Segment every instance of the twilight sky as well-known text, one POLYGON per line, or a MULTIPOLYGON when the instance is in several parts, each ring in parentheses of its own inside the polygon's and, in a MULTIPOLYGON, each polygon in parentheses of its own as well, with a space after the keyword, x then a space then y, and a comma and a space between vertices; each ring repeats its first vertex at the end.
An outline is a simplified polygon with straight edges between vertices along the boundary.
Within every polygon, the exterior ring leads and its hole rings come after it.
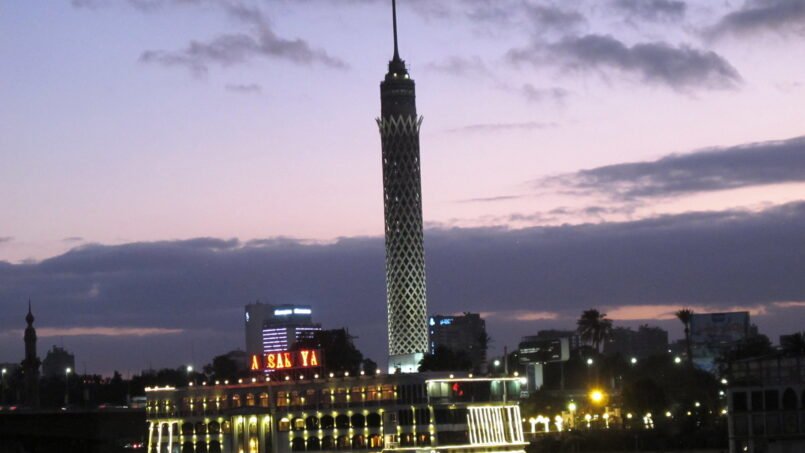
MULTIPOLYGON (((137 371, 145 367, 198 363, 243 344, 241 307, 252 300, 311 304, 324 327, 348 326, 365 353, 384 363, 385 311, 380 143, 374 119, 379 113, 379 84, 391 53, 389 0, 67 0, 36 2, 0 1, 0 257, 0 362, 21 361, 26 300, 33 298, 42 355, 52 344, 64 344, 90 372, 137 371)), ((658 324, 678 338, 682 331, 670 314, 681 305, 706 310, 748 309, 761 330, 772 337, 802 328, 805 296, 805 0, 400 0, 400 51, 417 83, 419 111, 425 116, 421 140, 429 304, 431 313, 484 312, 496 352, 543 327, 571 327, 580 310, 597 306, 623 325, 658 324)))

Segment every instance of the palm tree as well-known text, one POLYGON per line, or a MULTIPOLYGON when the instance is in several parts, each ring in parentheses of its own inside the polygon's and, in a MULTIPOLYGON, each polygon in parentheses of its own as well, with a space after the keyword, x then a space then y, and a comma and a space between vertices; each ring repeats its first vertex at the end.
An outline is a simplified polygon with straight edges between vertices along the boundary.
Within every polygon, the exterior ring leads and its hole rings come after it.
POLYGON ((601 352, 600 349, 606 339, 611 336, 612 325, 612 321, 606 318, 606 313, 601 313, 595 309, 584 310, 577 322, 577 330, 581 338, 584 342, 592 345, 597 352, 601 352))
POLYGON ((690 324, 694 313, 692 309, 684 308, 677 311, 674 315, 684 324, 684 329, 686 349, 687 359, 689 363, 692 363, 692 350, 690 334, 690 324))

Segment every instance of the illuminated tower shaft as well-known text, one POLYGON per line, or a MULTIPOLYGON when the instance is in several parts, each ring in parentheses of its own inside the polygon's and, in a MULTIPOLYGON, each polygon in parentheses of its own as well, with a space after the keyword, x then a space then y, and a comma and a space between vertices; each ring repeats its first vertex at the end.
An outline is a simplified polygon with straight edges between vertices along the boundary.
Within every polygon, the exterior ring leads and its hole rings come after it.
POLYGON ((382 146, 385 226, 386 275, 388 319, 389 371, 416 372, 420 361, 427 350, 428 337, 427 332, 426 296, 420 168, 419 133, 422 118, 417 116, 415 101, 415 83, 409 76, 404 61, 400 59, 397 47, 396 6, 393 0, 394 54, 384 81, 380 83, 381 99, 381 116, 377 121, 380 131, 382 146))

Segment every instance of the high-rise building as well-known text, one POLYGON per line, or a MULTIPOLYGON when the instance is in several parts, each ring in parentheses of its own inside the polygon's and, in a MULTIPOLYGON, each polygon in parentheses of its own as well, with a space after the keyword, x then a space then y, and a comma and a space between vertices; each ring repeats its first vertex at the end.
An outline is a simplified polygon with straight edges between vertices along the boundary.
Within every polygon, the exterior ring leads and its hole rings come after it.
POLYGON ((380 85, 381 97, 381 116, 376 120, 381 134, 384 201, 388 325, 389 371, 416 372, 420 361, 428 349, 428 336, 421 189, 419 135, 422 118, 417 116, 415 97, 415 86, 398 51, 396 5, 393 1, 394 53, 384 80, 380 85))
POLYGON ((625 357, 632 357, 640 359, 654 355, 667 353, 668 349, 668 332, 658 327, 653 327, 646 325, 642 325, 636 331, 627 327, 617 327, 612 329, 611 338, 604 343, 604 353, 609 354, 620 354, 625 357))
POLYGON ((68 368, 71 370, 75 370, 75 356, 63 348, 54 345, 50 351, 48 351, 42 362, 42 373, 44 377, 64 376, 68 368))
POLYGON ((438 347, 444 347, 456 352, 462 352, 470 359, 475 370, 479 370, 486 359, 487 337, 485 322, 478 313, 465 313, 460 316, 453 316, 435 315, 428 319, 430 340, 429 347, 430 353, 434 353, 438 347))
POLYGON ((716 359, 737 346, 739 343, 757 332, 751 326, 749 312, 743 312, 709 313, 695 313, 691 316, 690 327, 690 337, 693 361, 698 367, 710 371, 715 371, 716 359))
POLYGON ((312 337, 314 332, 321 330, 321 325, 313 322, 312 317, 312 308, 307 305, 278 305, 258 303, 245 305, 246 353, 249 357, 272 352, 286 351, 293 347, 299 339, 312 337))
POLYGON ((246 345, 246 352, 249 356, 263 353, 263 327, 265 322, 273 316, 275 306, 270 304, 265 304, 258 301, 252 304, 246 304, 244 311, 244 322, 246 345))

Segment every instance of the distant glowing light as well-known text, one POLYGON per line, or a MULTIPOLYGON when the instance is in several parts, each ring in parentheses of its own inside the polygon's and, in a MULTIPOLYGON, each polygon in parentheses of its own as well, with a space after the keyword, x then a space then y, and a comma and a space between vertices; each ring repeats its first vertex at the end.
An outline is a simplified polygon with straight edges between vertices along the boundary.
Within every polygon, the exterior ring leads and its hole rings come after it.
POLYGON ((604 399, 605 395, 604 394, 601 390, 595 389, 590 392, 589 395, 590 400, 594 403, 597 404, 601 403, 604 399))

